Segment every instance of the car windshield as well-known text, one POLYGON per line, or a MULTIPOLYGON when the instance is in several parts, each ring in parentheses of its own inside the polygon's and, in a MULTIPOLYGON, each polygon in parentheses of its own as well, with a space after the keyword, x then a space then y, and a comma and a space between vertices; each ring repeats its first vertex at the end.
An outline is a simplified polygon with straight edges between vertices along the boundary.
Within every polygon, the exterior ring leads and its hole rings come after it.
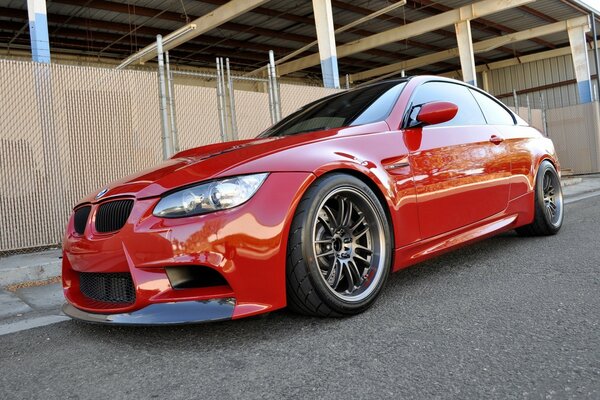
POLYGON ((288 116, 259 135, 258 138, 285 136, 321 130, 359 125, 382 121, 388 116, 407 81, 392 81, 350 90, 320 99, 305 106, 288 116))

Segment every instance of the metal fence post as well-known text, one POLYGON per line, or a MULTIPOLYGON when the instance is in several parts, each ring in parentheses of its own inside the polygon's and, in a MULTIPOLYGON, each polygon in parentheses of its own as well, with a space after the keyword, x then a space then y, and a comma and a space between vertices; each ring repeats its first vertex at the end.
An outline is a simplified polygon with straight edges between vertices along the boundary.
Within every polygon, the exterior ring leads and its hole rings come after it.
MULTIPOLYGON (((598 41, 596 25, 596 13, 591 14, 592 19, 591 20, 593 39, 594 57, 595 61, 596 77, 596 81, 600 83, 600 57, 598 47, 598 41)), ((597 84, 595 92, 596 92, 596 101, 600 101, 600 85, 597 84)))
POLYGON ((277 122, 275 116, 274 106, 273 91, 273 84, 271 68, 271 64, 267 64, 267 76, 268 80, 267 82, 268 92, 269 108, 271 119, 271 123, 274 124, 277 122))
POLYGON ((277 77, 274 57, 274 53, 271 49, 269 52, 269 58, 271 66, 271 71, 273 83, 273 102, 274 110, 275 122, 279 122, 281 119, 281 108, 279 92, 278 87, 277 77))
POLYGON ((222 84, 222 74, 223 74, 221 61, 219 57, 216 58, 217 70, 217 80, 216 84, 217 88, 217 97, 219 117, 220 129, 221 138, 222 142, 226 142, 226 127, 225 112, 224 96, 222 84))
POLYGON ((543 132, 546 137, 548 137, 547 121, 546 114, 546 110, 544 98, 544 94, 540 92, 540 98, 542 113, 542 118, 543 132))
POLYGON ((178 135, 175 108, 174 91, 173 76, 170 67, 169 53, 168 50, 165 54, 166 74, 167 80, 168 98, 168 102, 170 118, 171 135, 172 139, 173 149, 174 152, 179 152, 178 135))
POLYGON ((160 106, 162 130, 163 159, 168 159, 173 154, 172 147, 172 140, 170 136, 169 124, 167 112, 167 97, 165 81, 164 60, 163 55, 162 36, 158 34, 156 38, 157 42, 157 48, 159 76, 159 92, 160 106))
POLYGON ((226 63, 227 81, 229 98, 230 106, 231 132, 232 140, 237 140, 238 138, 237 122, 235 104, 235 95, 234 91, 233 82, 230 69, 229 58, 226 58, 226 63))
POLYGON ((527 93, 526 98, 526 103, 528 115, 528 123, 531 124, 532 116, 532 111, 531 111, 529 95, 527 93))

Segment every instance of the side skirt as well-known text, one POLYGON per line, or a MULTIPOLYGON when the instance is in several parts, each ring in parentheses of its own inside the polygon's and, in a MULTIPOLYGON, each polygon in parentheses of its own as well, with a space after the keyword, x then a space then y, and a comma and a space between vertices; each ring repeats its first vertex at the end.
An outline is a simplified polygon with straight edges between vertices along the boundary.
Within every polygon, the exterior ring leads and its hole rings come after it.
POLYGON ((519 213, 507 215, 503 212, 500 217, 494 216, 470 226, 439 235, 395 250, 395 264, 393 270, 394 272, 407 267, 462 246, 493 236, 497 233, 515 228, 519 213))

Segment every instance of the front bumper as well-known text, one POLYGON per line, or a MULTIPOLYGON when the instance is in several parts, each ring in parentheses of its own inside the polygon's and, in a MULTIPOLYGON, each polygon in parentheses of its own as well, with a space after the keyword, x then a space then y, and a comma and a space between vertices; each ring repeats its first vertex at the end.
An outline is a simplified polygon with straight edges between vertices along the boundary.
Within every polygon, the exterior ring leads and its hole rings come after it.
POLYGON ((183 324, 229 320, 232 318, 235 305, 235 300, 230 298, 222 298, 224 299, 197 301, 187 301, 168 303, 152 304, 139 310, 123 313, 103 314, 88 312, 77 308, 69 303, 65 303, 62 309, 63 313, 72 318, 93 323, 128 325, 152 325, 175 324, 183 324))
POLYGON ((109 234, 96 232, 94 226, 95 213, 100 203, 111 201, 116 198, 108 198, 93 204, 84 234, 75 233, 73 218, 69 222, 63 244, 63 289, 68 303, 63 311, 71 317, 91 322, 117 324, 171 324, 234 319, 272 311, 286 306, 285 280, 286 246, 293 211, 306 187, 314 180, 314 174, 301 172, 281 173, 271 173, 254 197, 239 207, 194 217, 166 219, 153 216, 152 211, 159 198, 136 199, 126 225, 118 231, 109 234), (80 278, 82 273, 130 273, 136 297, 133 303, 103 303, 88 297, 81 291, 80 278), (173 288, 166 272, 167 268, 196 266, 213 269, 223 277, 226 283, 211 287, 173 288))

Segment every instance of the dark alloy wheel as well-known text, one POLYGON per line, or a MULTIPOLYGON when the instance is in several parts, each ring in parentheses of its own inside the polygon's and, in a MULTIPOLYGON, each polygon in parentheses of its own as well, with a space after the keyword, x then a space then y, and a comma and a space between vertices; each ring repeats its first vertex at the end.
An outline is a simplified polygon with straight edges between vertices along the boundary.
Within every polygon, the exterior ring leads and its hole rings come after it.
POLYGON ((372 304, 383 286, 390 271, 391 251, 390 227, 385 213, 376 195, 364 182, 351 176, 340 174, 333 174, 317 181, 307 192, 301 201, 292 224, 288 249, 288 303, 291 308, 304 314, 337 316, 361 312, 372 304))
POLYGON ((564 209, 562 189, 559 176, 553 165, 548 161, 543 161, 540 166, 536 176, 534 205, 535 209, 534 221, 530 224, 516 229, 518 233, 525 236, 534 236, 553 235, 559 232, 562 225, 564 217, 564 209))

